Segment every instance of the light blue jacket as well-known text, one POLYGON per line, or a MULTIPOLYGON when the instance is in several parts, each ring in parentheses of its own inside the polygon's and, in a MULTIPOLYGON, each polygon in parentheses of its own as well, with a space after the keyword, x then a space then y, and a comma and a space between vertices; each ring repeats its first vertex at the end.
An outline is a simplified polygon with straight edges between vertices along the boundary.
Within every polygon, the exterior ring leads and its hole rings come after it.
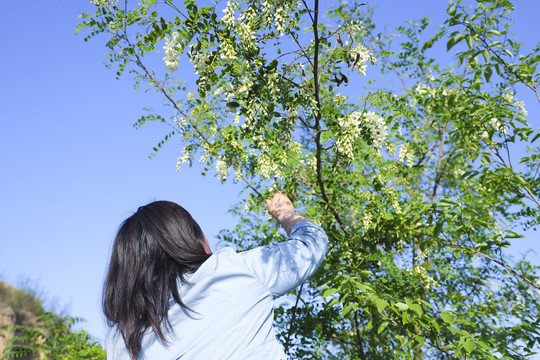
MULTIPOLYGON (((194 313, 181 307, 172 300, 168 315, 174 332, 164 334, 169 344, 164 344, 152 330, 148 329, 143 338, 142 349, 139 359, 181 360, 279 360, 286 359, 282 346, 275 337, 273 326, 273 300, 298 286, 310 277, 320 265, 327 251, 328 241, 326 234, 320 227, 310 222, 301 222, 294 227, 287 241, 237 253, 231 248, 220 249, 201 265, 199 269, 188 278, 191 285, 182 285, 179 291, 180 298, 194 313)), ((108 360, 130 360, 121 336, 114 334, 107 345, 108 360)))

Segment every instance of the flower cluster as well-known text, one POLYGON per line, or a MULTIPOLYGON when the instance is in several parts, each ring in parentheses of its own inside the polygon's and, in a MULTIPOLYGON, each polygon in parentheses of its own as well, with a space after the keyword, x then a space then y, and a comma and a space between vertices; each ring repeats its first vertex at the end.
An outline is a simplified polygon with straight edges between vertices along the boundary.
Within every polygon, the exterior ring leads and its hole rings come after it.
POLYGON ((373 143, 374 147, 379 150, 385 141, 387 136, 387 128, 384 119, 380 116, 373 112, 367 111, 364 115, 364 125, 367 129, 371 136, 373 143))
POLYGON ((345 117, 340 119, 339 122, 342 132, 341 136, 336 141, 338 151, 350 159, 354 158, 352 149, 354 140, 359 136, 362 129, 368 132, 373 143, 373 147, 378 151, 379 151, 386 139, 387 133, 386 125, 384 119, 375 113, 369 111, 364 112, 354 112, 345 117))
POLYGON ((97 6, 106 6, 108 5, 113 6, 117 5, 118 0, 90 0, 91 3, 97 6))
POLYGON ((279 91, 278 84, 279 76, 277 72, 272 72, 267 75, 267 80, 268 88, 270 92, 273 97, 277 97, 279 95, 279 91))
POLYGON ((165 39, 165 44, 163 48, 165 55, 163 58, 165 65, 169 70, 174 71, 178 70, 180 57, 177 49, 179 34, 176 32, 174 32, 171 39, 165 39))
POLYGON ((229 63, 234 61, 238 59, 237 54, 233 46, 230 42, 226 41, 221 44, 220 58, 224 61, 224 62, 229 63))
POLYGON ((365 76, 366 74, 367 63, 369 60, 373 66, 375 64, 376 60, 372 55, 368 49, 362 45, 359 44, 350 50, 354 60, 354 66, 358 71, 361 75, 365 76))
POLYGON ((505 122, 500 120, 496 118, 491 118, 489 122, 489 123, 496 131, 500 132, 505 135, 506 135, 508 130, 508 126, 505 122))
POLYGON ((273 25, 278 32, 280 36, 284 36, 286 29, 290 26, 289 23, 291 18, 290 14, 294 13, 294 9, 299 7, 298 2, 292 2, 288 4, 283 4, 286 6, 279 6, 273 7, 270 1, 266 0, 261 4, 263 8, 263 14, 266 19, 266 23, 269 25, 273 25))
POLYGON ((176 169, 179 171, 181 170, 181 166, 182 164, 187 162, 190 158, 190 153, 186 147, 182 152, 177 161, 176 169))
POLYGON ((407 161, 407 165, 412 168, 413 162, 413 155, 410 151, 409 145, 408 143, 404 143, 401 147, 399 152, 398 161, 403 163, 406 159, 407 161))
POLYGON ((225 102, 229 102, 233 97, 235 95, 234 90, 235 90, 233 85, 229 82, 219 87, 215 90, 213 94, 217 97, 218 96, 222 93, 225 94, 225 102))
POLYGON ((422 96, 426 96, 429 97, 434 96, 436 91, 432 88, 423 83, 419 83, 416 87, 415 92, 416 90, 416 93, 422 96))
POLYGON ((238 2, 229 0, 227 3, 227 5, 223 11, 224 15, 221 19, 222 22, 226 25, 230 27, 233 27, 235 22, 235 17, 234 15, 235 11, 239 6, 238 2))
POLYGON ((191 62, 194 66, 195 70, 195 74, 203 75, 208 69, 209 67, 210 54, 206 51, 203 50, 195 52, 193 49, 190 52, 191 62))
POLYGON ((504 99, 509 102, 513 102, 512 101, 514 98, 514 94, 510 93, 505 93, 503 96, 504 99))
POLYGON ((363 225, 366 230, 370 228, 373 222, 373 216, 370 211, 366 210, 365 209, 363 216, 364 214, 362 221, 363 225))
POLYGON ((525 107, 525 105, 523 101, 515 101, 514 104, 520 114, 526 117, 528 116, 528 113, 525 107))
POLYGON ((334 104, 338 107, 345 105, 346 101, 346 97, 339 94, 336 94, 333 100, 334 104))
POLYGON ((282 8, 277 8, 274 17, 274 25, 278 31, 281 37, 282 35, 283 37, 285 31, 286 23, 288 16, 288 14, 286 10, 282 8))
POLYGON ((264 153, 261 153, 259 159, 259 173, 262 178, 267 180, 272 176, 279 178, 281 177, 281 173, 277 164, 272 161, 269 156, 264 153))
MULTIPOLYGON (((230 31, 238 36, 238 41, 233 40, 233 42, 242 46, 247 49, 254 49, 258 47, 255 41, 256 36, 251 24, 257 19, 257 9, 253 6, 248 7, 244 12, 242 12, 239 18, 235 18, 235 14, 236 10, 241 10, 241 7, 238 1, 233 0, 229 0, 226 7, 223 11, 224 14, 221 21, 230 31)), ((228 46, 226 49, 222 49, 223 53, 228 54, 232 54, 231 49, 235 50, 228 46)), ((233 57, 235 57, 236 53, 235 51, 233 57)))
POLYGON ((221 181, 225 181, 229 173, 230 169, 226 162, 220 159, 216 163, 216 171, 221 181))
POLYGON ((490 134, 502 134, 503 136, 507 134, 508 129, 508 125, 503 121, 502 121, 497 118, 491 118, 487 123, 485 128, 484 129, 486 130, 481 133, 481 137, 485 139, 490 139, 491 141, 491 137, 490 134))

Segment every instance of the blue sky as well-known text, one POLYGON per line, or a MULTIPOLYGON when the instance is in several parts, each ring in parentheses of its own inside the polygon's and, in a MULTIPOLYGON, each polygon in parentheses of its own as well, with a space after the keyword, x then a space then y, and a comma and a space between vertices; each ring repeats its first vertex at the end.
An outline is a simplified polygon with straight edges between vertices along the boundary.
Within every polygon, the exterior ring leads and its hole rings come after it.
MULTIPOLYGON (((0 239, 0 278, 15 284, 26 278, 45 291, 49 298, 57 298, 60 305, 68 305, 70 314, 88 319, 82 326, 98 339, 103 339, 105 333, 100 310, 100 293, 111 242, 120 223, 142 204, 159 199, 166 199, 180 203, 194 215, 211 241, 220 229, 234 225, 235 219, 226 213, 242 186, 228 183, 224 185, 211 176, 201 177, 198 168, 184 168, 180 173, 175 170, 176 159, 181 149, 178 143, 172 142, 154 159, 147 158, 152 148, 166 134, 167 128, 152 124, 136 130, 131 126, 147 106, 160 107, 161 101, 158 96, 133 89, 129 76, 117 82, 114 73, 106 71, 104 64, 105 49, 100 39, 85 43, 82 36, 75 36, 74 31, 79 13, 92 11, 93 7, 88 0, 27 0, 5 2, 0 15, 2 87, 0 99, 0 152, 2 167, 0 221, 2 232, 0 239)), ((382 4, 377 17, 382 23, 396 24, 405 19, 436 16, 440 17, 447 4, 445 0, 373 1, 369 4, 382 4)), ((519 39, 532 44, 539 41, 540 24, 534 16, 540 13, 540 1, 527 0, 518 3, 516 32, 519 39)), ((539 249, 537 233, 530 232, 526 240, 520 240, 511 248, 512 254, 519 254, 531 248, 539 249)), ((529 121, 539 127, 539 104, 525 98, 529 112, 529 121)))

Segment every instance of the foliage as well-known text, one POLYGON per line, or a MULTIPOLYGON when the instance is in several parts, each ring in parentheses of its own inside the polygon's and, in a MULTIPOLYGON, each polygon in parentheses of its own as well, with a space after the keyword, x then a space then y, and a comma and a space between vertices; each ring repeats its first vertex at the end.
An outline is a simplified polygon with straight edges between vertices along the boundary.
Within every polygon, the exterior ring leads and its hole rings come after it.
POLYGON ((526 229, 537 227, 540 217, 539 200, 540 132, 529 124, 524 104, 517 96, 527 91, 538 98, 540 44, 527 53, 511 32, 512 1, 504 0, 477 0, 466 6, 459 0, 451 0, 442 26, 433 28, 425 18, 383 32, 372 22, 372 11, 355 2, 323 5, 294 0, 234 0, 207 6, 188 0, 182 6, 171 0, 125 1, 121 6, 107 0, 94 0, 96 14, 84 14, 78 30, 107 36, 109 66, 120 76, 127 69, 134 77, 136 87, 144 84, 159 92, 171 110, 142 116, 137 125, 150 121, 164 122, 173 129, 156 151, 174 134, 180 134, 184 145, 177 167, 198 157, 207 172, 213 165, 221 182, 230 177, 245 184, 243 199, 232 209, 239 215, 239 226, 222 234, 222 240, 235 243, 243 249, 284 238, 263 213, 262 199, 278 188, 298 199, 296 206, 328 232, 332 247, 321 270, 276 310, 276 321, 280 326, 280 337, 288 353, 295 358, 348 359, 528 359, 540 346, 540 312, 538 268, 524 260, 510 261, 503 250, 526 229), (194 66, 195 80, 185 71, 188 61, 194 66), (396 80, 400 85, 390 89, 379 86, 396 80), (165 55, 162 62, 157 55, 162 48, 165 55))
POLYGON ((36 289, 28 286, 18 289, 4 282, 0 281, 0 305, 4 304, 8 306, 15 307, 21 310, 27 310, 33 314, 40 315, 44 313, 42 298, 36 289))
POLYGON ((11 330, 15 335, 9 341, 0 359, 13 359, 24 357, 38 356, 38 358, 65 360, 75 359, 96 360, 106 359, 106 354, 99 344, 87 334, 84 330, 76 332, 71 331, 72 325, 79 321, 79 319, 70 317, 61 317, 52 313, 48 312, 37 318, 38 327, 34 328, 15 324, 11 330))

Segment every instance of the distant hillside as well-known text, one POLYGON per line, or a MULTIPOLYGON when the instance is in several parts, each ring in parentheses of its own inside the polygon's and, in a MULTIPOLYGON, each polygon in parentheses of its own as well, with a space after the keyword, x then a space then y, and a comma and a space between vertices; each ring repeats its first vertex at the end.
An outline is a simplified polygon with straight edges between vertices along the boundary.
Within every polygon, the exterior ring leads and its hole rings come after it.
POLYGON ((89 336, 84 330, 76 332, 71 330, 73 324, 80 320, 76 318, 59 315, 45 311, 41 300, 31 291, 20 290, 6 283, 0 281, 0 360, 9 360, 13 359, 22 360, 47 359, 78 360, 105 360, 106 356, 105 352, 97 341, 89 336))
POLYGON ((0 355, 1 355, 7 343, 13 336, 12 329, 14 325, 20 325, 32 328, 37 328, 37 318, 45 313, 40 299, 30 292, 18 289, 4 282, 0 282, 0 355))

